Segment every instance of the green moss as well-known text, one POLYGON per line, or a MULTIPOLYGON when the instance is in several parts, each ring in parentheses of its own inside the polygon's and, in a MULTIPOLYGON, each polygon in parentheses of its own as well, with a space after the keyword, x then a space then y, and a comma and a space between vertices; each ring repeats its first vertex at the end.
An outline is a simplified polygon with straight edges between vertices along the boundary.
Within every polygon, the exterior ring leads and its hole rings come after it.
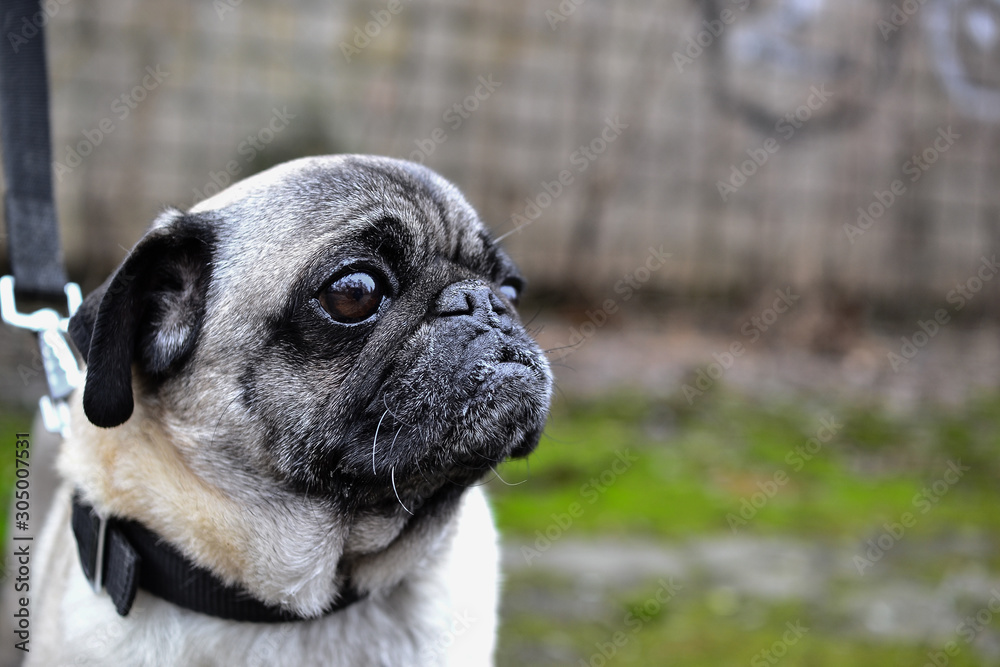
POLYGON ((835 406, 819 409, 733 397, 720 391, 718 398, 707 398, 693 408, 651 403, 635 397, 557 405, 543 441, 529 462, 511 462, 497 471, 508 482, 524 482, 511 489, 494 481, 492 487, 498 518, 503 530, 531 535, 551 522, 552 513, 564 513, 574 503, 582 510, 573 529, 584 532, 643 533, 655 536, 673 537, 738 528, 765 533, 792 532, 805 535, 858 536, 910 511, 919 518, 913 532, 928 535, 969 527, 1000 531, 1000 513, 994 511, 995 480, 1000 478, 1000 458, 996 453, 1000 428, 1000 397, 983 398, 962 409, 928 408, 915 417, 900 418, 874 406, 835 406), (932 490, 946 475, 950 461, 970 468, 940 497, 932 490))
MULTIPOLYGON (((904 665, 921 665, 928 661, 928 653, 942 652, 945 642, 908 643, 860 638, 840 631, 844 620, 822 607, 798 603, 778 603, 769 606, 718 591, 706 595, 682 594, 659 606, 651 603, 648 589, 645 600, 635 594, 599 618, 566 620, 548 614, 523 611, 505 617, 501 629, 498 667, 533 665, 637 665, 683 667, 714 667, 718 665, 770 665, 822 667, 904 665)), ((980 665, 982 656, 956 638, 959 654, 948 657, 950 667, 980 665)))

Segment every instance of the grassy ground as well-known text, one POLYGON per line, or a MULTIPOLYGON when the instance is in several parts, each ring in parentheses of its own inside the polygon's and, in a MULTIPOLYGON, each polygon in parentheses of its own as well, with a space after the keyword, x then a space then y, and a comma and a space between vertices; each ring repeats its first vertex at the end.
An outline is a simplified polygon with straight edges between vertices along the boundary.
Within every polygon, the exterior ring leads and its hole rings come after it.
POLYGON ((499 523, 508 532, 528 534, 549 522, 548 514, 564 512, 574 502, 587 509, 574 523, 574 531, 607 535, 640 534, 676 538, 707 532, 732 530, 831 537, 857 536, 908 511, 921 518, 912 528, 912 535, 934 535, 966 529, 1000 535, 1000 513, 995 506, 1000 469, 1000 397, 986 397, 961 409, 928 409, 915 416, 895 419, 877 408, 847 407, 836 408, 766 404, 727 395, 690 407, 682 402, 651 404, 640 399, 617 398, 605 402, 562 404, 555 410, 541 445, 527 462, 511 462, 498 471, 507 482, 529 481, 509 489, 493 484, 499 523))
POLYGON ((507 622, 503 627, 498 665, 528 665, 551 664, 598 667, 605 665, 648 665, 652 667, 710 667, 738 665, 762 666, 777 665, 818 667, 877 666, 919 667, 931 663, 929 654, 943 654, 946 665, 962 667, 989 664, 958 639, 955 655, 944 654, 944 646, 895 644, 845 636, 829 626, 826 615, 811 608, 787 604, 769 606, 728 616, 721 615, 705 602, 690 598, 673 600, 669 608, 639 626, 631 627, 622 620, 627 617, 638 619, 642 604, 623 600, 618 618, 570 623, 521 615, 507 622), (532 641, 548 646, 549 656, 519 652, 518 648, 532 641))
MULTIPOLYGON (((894 554, 891 574, 936 586, 944 575, 969 566, 1000 574, 998 484, 1000 477, 1000 396, 986 396, 960 409, 930 408, 909 417, 892 416, 876 406, 828 406, 766 402, 719 393, 700 397, 692 406, 684 399, 655 403, 631 396, 586 403, 564 402, 555 409, 544 441, 528 463, 514 461, 498 471, 508 483, 528 481, 513 487, 490 484, 499 523, 506 536, 532 549, 539 535, 572 514, 572 538, 623 539, 638 535, 675 544, 707 535, 780 536, 825 546, 860 545, 904 521, 906 547, 894 554), (991 556, 937 556, 922 545, 947 544, 961 537, 992 543, 991 556)), ((915 641, 879 640, 848 630, 853 620, 830 600, 719 601, 729 593, 696 582, 662 605, 649 604, 657 585, 653 580, 632 591, 612 591, 590 612, 558 614, 530 600, 564 595, 567 609, 582 609, 583 592, 554 573, 512 573, 501 645, 500 664, 771 665, 924 665, 947 644, 938 636, 915 641), (799 620, 811 630, 793 645, 777 646, 775 654, 763 654, 788 632, 786 622, 799 620), (644 603, 657 612, 647 619, 636 615, 644 603)), ((948 665, 988 664, 963 638, 956 637, 955 655, 942 654, 948 665)), ((987 633, 1000 631, 1000 614, 987 633)))
MULTIPOLYGON (((861 544, 910 513, 913 519, 904 539, 913 546, 975 536, 993 545, 988 557, 922 557, 918 546, 893 566, 913 580, 933 583, 957 567, 977 566, 996 577, 1000 570, 1000 510, 997 506, 997 482, 1000 478, 1000 395, 986 396, 961 408, 931 408, 907 417, 892 416, 877 406, 823 405, 804 399, 792 405, 735 396, 718 389, 690 404, 683 398, 655 402, 628 395, 589 402, 559 401, 542 444, 527 462, 512 462, 498 471, 511 487, 495 481, 490 485, 499 524, 507 539, 528 545, 558 517, 571 514, 574 539, 614 540, 638 537, 673 544, 712 535, 781 536, 818 544, 861 544)), ((665 591, 662 578, 617 588, 530 569, 510 573, 498 659, 499 665, 779 665, 927 665, 986 665, 981 652, 956 635, 952 656, 940 638, 911 641, 877 638, 851 631, 852 620, 842 607, 813 599, 760 600, 739 596, 705 582, 688 582, 680 591, 665 591)), ((28 427, 26 415, 0 415, 0 433, 7 437, 28 427)), ((0 490, 6 492, 13 479, 11 456, 0 463, 0 490)), ((1000 632, 1000 616, 982 635, 1000 632)))

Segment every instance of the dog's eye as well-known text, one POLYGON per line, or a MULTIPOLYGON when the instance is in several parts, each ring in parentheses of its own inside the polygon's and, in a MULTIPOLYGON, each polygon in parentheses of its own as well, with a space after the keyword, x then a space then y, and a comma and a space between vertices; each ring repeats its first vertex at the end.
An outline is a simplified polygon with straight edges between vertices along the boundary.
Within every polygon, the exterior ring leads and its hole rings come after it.
POLYGON ((523 286, 520 280, 514 279, 509 279, 500 286, 500 292, 515 305, 518 305, 520 296, 523 286))
POLYGON ((325 311, 335 320, 342 323, 356 323, 367 319, 376 313, 385 295, 385 290, 381 282, 370 274, 362 272, 353 272, 337 278, 321 291, 318 298, 325 311))

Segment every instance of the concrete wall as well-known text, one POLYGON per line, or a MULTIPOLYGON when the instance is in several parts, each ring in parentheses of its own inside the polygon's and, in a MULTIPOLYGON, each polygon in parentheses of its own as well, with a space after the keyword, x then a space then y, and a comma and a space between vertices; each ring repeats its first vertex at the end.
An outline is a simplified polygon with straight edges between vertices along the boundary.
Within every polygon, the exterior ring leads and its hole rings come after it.
POLYGON ((319 152, 365 152, 419 158, 457 182, 499 235, 521 227, 505 241, 534 283, 600 295, 643 264, 651 246, 672 254, 669 270, 654 271, 648 285, 680 291, 723 291, 781 284, 834 287, 884 300, 942 297, 996 247, 1000 198, 997 177, 1000 65, 997 3, 896 3, 859 0, 660 2, 577 0, 338 2, 183 2, 50 0, 49 44, 59 205, 72 273, 89 286, 101 281, 163 205, 187 206, 236 172, 238 178, 290 157, 319 152), (856 223, 858 206, 880 211, 875 192, 888 192, 897 178, 902 193, 863 234, 849 237, 844 224, 856 223), (925 152, 937 161, 926 171, 913 171, 910 159, 925 152), (737 188, 721 196, 720 181, 737 188))

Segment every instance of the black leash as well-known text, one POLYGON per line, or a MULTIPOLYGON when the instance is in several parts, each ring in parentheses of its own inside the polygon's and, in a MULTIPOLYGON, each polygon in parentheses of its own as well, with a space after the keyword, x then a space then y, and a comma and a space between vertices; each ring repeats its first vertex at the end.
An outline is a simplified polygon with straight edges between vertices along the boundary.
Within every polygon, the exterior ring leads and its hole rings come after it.
POLYGON ((69 320, 49 307, 29 314, 18 312, 14 297, 40 300, 52 305, 66 303, 71 317, 82 300, 79 286, 67 282, 61 253, 52 186, 48 88, 43 15, 39 0, 4 0, 0 16, 3 37, 0 41, 0 136, 3 142, 3 164, 5 181, 4 210, 8 233, 7 245, 13 275, 0 278, 0 315, 10 325, 37 333, 49 391, 40 401, 41 413, 47 430, 64 433, 68 427, 68 408, 66 400, 81 380, 78 364, 65 336, 69 320))
POLYGON ((34 24, 43 14, 38 0, 6 0, 3 7, 2 40, 0 47, 0 135, 3 141, 3 162, 6 190, 4 200, 4 211, 9 235, 8 250, 17 296, 41 299, 54 304, 64 302, 64 287, 67 283, 63 262, 53 195, 48 85, 45 49, 44 28, 34 24), (25 26, 37 28, 37 33, 27 30, 25 26))

